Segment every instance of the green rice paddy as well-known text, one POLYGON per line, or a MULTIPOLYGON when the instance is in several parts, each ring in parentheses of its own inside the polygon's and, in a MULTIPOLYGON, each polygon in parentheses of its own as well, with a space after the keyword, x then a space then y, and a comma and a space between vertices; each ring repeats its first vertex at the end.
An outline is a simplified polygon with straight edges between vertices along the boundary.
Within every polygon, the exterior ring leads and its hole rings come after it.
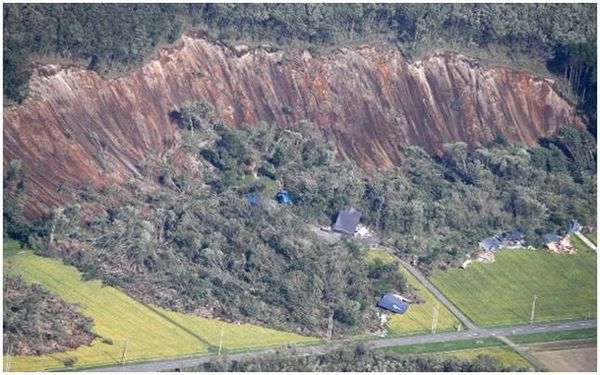
POLYGON ((529 323, 535 295, 536 297, 534 322, 542 322, 575 319, 583 319, 596 317, 597 290, 596 279, 596 253, 590 250, 577 239, 573 237, 572 241, 579 251, 576 255, 556 254, 541 250, 518 249, 501 251, 497 254, 495 262, 490 264, 474 263, 466 269, 438 270, 432 275, 431 280, 450 300, 478 325, 487 326, 494 326, 529 323))

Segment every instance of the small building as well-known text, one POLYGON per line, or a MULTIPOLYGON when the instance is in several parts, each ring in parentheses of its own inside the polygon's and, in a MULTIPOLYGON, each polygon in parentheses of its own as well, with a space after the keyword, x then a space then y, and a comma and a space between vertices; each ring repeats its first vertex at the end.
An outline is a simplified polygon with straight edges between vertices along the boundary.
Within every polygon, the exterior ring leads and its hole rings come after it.
POLYGON ((486 252, 494 252, 498 251, 501 247, 501 243, 495 235, 494 237, 490 237, 483 240, 479 243, 480 248, 481 248, 486 252))
POLYGON ((507 248, 512 248, 521 247, 525 244, 525 239, 524 235, 521 231, 517 230, 513 230, 511 231, 502 233, 498 235, 484 239, 479 243, 479 247, 486 252, 495 252, 502 249, 507 248))
POLYGON ((513 230, 508 232, 502 233, 499 238, 502 244, 502 247, 519 247, 523 246, 525 238, 523 233, 518 230, 513 230))
POLYGON ((355 234, 361 217, 361 213, 352 207, 339 211, 336 221, 332 227, 333 231, 350 235, 354 235, 355 234))
POLYGON ((575 220, 573 220, 575 219, 571 220, 570 226, 568 232, 569 234, 578 233, 583 229, 583 226, 575 220))
POLYGON ((276 198, 279 204, 292 204, 293 202, 292 198, 286 190, 281 190, 283 191, 279 191, 276 195, 276 198))
POLYGON ((382 296, 378 301, 377 306, 381 308, 398 314, 402 314, 406 312, 409 306, 410 300, 402 296, 395 294, 391 293, 387 293, 382 296))

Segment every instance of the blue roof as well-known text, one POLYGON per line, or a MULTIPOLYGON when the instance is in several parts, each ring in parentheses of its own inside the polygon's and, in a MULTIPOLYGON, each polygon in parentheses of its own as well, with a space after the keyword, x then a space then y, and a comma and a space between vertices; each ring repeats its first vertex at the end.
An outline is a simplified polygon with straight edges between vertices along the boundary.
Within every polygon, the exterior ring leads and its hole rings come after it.
POLYGON ((277 201, 282 204, 292 204, 293 202, 292 198, 291 197, 287 191, 283 190, 281 191, 279 191, 276 196, 277 201))
POLYGON ((246 202, 250 205, 257 205, 259 200, 257 196, 253 194, 246 194, 245 199, 246 197, 246 202))
POLYGON ((393 294, 389 293, 382 296, 376 305, 379 307, 395 313, 402 314, 408 309, 409 305, 407 302, 403 301, 397 296, 393 294))

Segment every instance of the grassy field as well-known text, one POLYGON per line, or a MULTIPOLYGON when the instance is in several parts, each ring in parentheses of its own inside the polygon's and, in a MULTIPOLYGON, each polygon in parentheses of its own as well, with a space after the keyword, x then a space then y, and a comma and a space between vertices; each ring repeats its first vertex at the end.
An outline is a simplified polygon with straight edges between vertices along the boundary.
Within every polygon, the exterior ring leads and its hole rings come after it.
POLYGON ((574 319, 583 319, 596 316, 596 253, 590 250, 575 237, 572 241, 578 249, 578 255, 559 255, 540 250, 529 250, 521 249, 499 251, 495 263, 489 264, 474 263, 466 269, 455 269, 448 271, 436 271, 430 279, 443 293, 477 324, 485 326, 496 326, 530 322, 533 295, 537 295, 535 315, 535 322, 541 322, 574 319))
POLYGON ((482 339, 472 339, 448 342, 444 342, 394 347, 385 350, 391 352, 403 354, 429 354, 436 353, 436 357, 467 359, 471 359, 475 358, 479 355, 487 355, 496 359, 506 365, 528 368, 532 368, 528 361, 515 352, 500 341, 494 338, 486 338, 482 339))
POLYGON ((94 332, 100 336, 91 346, 81 347, 73 351, 42 356, 18 356, 4 359, 5 367, 9 364, 11 371, 31 371, 62 368, 66 358, 76 358, 75 367, 82 367, 119 364, 126 350, 126 361, 138 361, 164 357, 174 357, 214 351, 218 348, 222 330, 223 334, 222 346, 223 352, 244 349, 250 349, 294 343, 305 343, 319 341, 316 339, 246 324, 231 324, 216 320, 206 319, 147 306, 134 300, 119 290, 111 287, 103 286, 98 280, 82 281, 80 273, 73 267, 65 265, 58 260, 36 256, 29 251, 20 252, 15 243, 4 242, 4 272, 11 274, 21 274, 29 282, 39 283, 68 302, 79 304, 82 308, 82 313, 94 319, 94 332))
POLYGON ((522 368, 526 368, 529 370, 534 370, 534 367, 524 358, 507 346, 500 346, 498 347, 494 347, 474 349, 469 349, 446 352, 439 354, 443 357, 463 359, 467 360, 474 359, 481 355, 485 355, 494 358, 504 365, 522 368))
POLYGON ((511 340, 515 343, 535 343, 559 341, 584 340, 596 340, 597 336, 597 332, 595 328, 593 329, 583 329, 570 331, 554 332, 536 333, 532 334, 511 336, 511 340))
MULTIPOLYGON (((409 284, 415 289, 417 293, 425 302, 421 304, 411 304, 407 312, 401 315, 393 314, 388 322, 388 332, 392 335, 404 335, 431 332, 432 318, 433 310, 438 304, 437 299, 417 280, 400 265, 400 269, 406 278, 409 284)), ((437 332, 456 330, 458 322, 451 312, 446 309, 444 305, 439 304, 439 311, 437 328, 437 332)), ((395 257, 384 250, 371 250, 368 254, 368 259, 379 259, 390 262, 394 261, 395 257)))
POLYGON ((433 353, 446 352, 471 349, 478 349, 492 347, 504 346, 505 344, 495 338, 489 337, 488 338, 478 339, 469 339, 454 341, 432 343, 412 345, 408 345, 393 347, 385 350, 391 352, 405 354, 414 354, 433 353))

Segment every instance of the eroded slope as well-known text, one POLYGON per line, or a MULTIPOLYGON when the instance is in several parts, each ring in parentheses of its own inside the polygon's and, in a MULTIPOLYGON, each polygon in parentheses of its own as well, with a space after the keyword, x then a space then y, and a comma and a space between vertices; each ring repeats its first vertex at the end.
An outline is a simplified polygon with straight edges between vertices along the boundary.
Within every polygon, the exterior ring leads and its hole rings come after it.
POLYGON ((309 52, 295 53, 238 47, 231 49, 200 38, 185 36, 175 48, 162 50, 145 66, 119 79, 103 79, 94 72, 74 67, 64 69, 48 66, 39 69, 31 81, 31 96, 21 106, 4 111, 4 166, 13 159, 21 159, 27 176, 27 216, 34 216, 65 200, 59 188, 87 183, 97 186, 112 182, 121 182, 137 174, 142 159, 152 153, 159 155, 172 149, 179 139, 178 132, 168 114, 187 99, 206 99, 214 105, 219 116, 229 124, 272 122, 289 127, 302 119, 308 119, 316 124, 327 137, 336 143, 340 155, 354 159, 365 167, 387 167, 400 162, 400 148, 407 145, 419 145, 430 151, 437 151, 442 143, 461 140, 476 146, 502 134, 506 139, 531 145, 539 138, 553 134, 561 124, 582 122, 576 116, 574 106, 559 95, 548 80, 504 68, 488 69, 463 56, 450 54, 435 54, 421 61, 409 64, 396 49, 383 45, 343 48, 323 56, 313 57, 309 52))

